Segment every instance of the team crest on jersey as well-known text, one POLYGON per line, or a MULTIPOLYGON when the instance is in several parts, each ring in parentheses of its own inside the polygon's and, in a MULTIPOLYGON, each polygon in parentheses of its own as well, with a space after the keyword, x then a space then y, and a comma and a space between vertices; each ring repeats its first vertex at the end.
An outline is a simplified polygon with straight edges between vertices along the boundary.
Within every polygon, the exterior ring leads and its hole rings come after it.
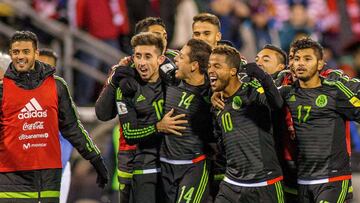
POLYGON ((316 106, 321 107, 319 108, 324 107, 326 106, 328 101, 327 100, 327 96, 322 94, 318 96, 315 102, 316 106))
POLYGON ((125 103, 121 102, 117 102, 117 106, 118 114, 121 115, 128 113, 128 111, 125 103))
POLYGON ((235 96, 232 101, 232 108, 236 110, 240 109, 242 105, 242 101, 240 97, 241 96, 235 96))

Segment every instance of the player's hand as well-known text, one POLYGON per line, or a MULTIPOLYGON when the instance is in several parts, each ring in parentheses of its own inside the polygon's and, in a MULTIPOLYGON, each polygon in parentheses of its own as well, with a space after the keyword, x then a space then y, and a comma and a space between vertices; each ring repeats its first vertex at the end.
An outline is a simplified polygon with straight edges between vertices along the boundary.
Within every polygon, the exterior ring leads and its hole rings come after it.
POLYGON ((174 134, 180 136, 182 135, 181 131, 185 130, 187 128, 185 126, 181 126, 181 124, 185 124, 189 121, 181 119, 183 118, 187 115, 183 114, 181 114, 174 116, 172 116, 174 112, 174 109, 172 109, 167 113, 166 113, 162 120, 157 123, 156 126, 158 132, 166 133, 170 134, 174 134))
POLYGON ((222 92, 214 92, 212 96, 211 97, 211 102, 214 108, 215 107, 217 109, 223 110, 225 106, 225 105, 222 92))
POLYGON ((117 88, 119 85, 120 80, 126 77, 132 77, 134 78, 136 74, 136 70, 128 66, 126 66, 114 65, 111 69, 111 71, 107 80, 107 84, 109 84, 113 86, 115 88, 117 88))
POLYGON ((103 159, 101 156, 102 155, 100 155, 90 160, 90 162, 93 166, 95 169, 97 173, 97 178, 96 182, 100 188, 104 188, 106 184, 107 184, 109 179, 108 176, 108 171, 103 159))
POLYGON ((120 60, 118 64, 120 66, 130 66, 133 61, 131 56, 126 56, 128 57, 125 57, 121 59, 120 60))
POLYGON ((246 73, 249 77, 254 77, 259 80, 261 81, 265 79, 266 78, 266 74, 263 69, 262 69, 255 63, 249 63, 245 65, 244 64, 244 68, 246 73))

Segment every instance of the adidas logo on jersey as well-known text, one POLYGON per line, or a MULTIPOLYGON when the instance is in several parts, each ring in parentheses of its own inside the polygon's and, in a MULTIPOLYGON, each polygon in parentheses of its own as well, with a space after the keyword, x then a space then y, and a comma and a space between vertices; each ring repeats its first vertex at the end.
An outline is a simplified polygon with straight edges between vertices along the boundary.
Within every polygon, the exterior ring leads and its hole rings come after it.
POLYGON ((32 98, 25 106, 20 112, 18 115, 18 118, 22 120, 23 119, 32 118, 36 118, 47 117, 47 110, 44 111, 43 109, 35 98, 32 98))
POLYGON ((139 95, 136 101, 136 102, 140 102, 146 100, 146 99, 142 94, 140 95, 139 95))

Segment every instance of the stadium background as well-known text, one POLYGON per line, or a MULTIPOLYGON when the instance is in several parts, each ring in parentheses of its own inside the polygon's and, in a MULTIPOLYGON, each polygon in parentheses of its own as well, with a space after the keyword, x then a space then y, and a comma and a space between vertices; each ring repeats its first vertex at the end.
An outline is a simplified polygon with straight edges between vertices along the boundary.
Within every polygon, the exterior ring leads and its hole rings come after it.
MULTIPOLYGON (((249 61, 254 61, 257 51, 264 45, 269 43, 282 47, 287 53, 292 40, 302 36, 310 36, 320 42, 325 47, 325 59, 329 67, 341 69, 351 77, 360 77, 360 0, 0 0, 0 52, 7 52, 9 36, 16 30, 31 30, 38 35, 42 47, 48 47, 56 51, 59 57, 57 68, 58 74, 63 76, 68 82, 79 111, 81 118, 91 135, 100 146, 109 164, 113 164, 114 156, 112 149, 112 130, 117 120, 106 123, 101 122, 96 119, 93 106, 104 82, 109 68, 123 56, 128 55, 132 52, 129 42, 134 32, 134 26, 137 21, 149 16, 158 16, 163 19, 167 27, 169 48, 177 49, 183 45, 191 36, 192 17, 201 12, 210 12, 218 16, 222 25, 221 30, 223 39, 232 41, 236 47, 249 61), (90 84, 90 91, 84 90, 83 86, 90 84)), ((87 163, 79 159, 75 152, 72 159, 72 168, 73 174, 69 202, 98 202, 116 198, 116 192, 109 186, 106 191, 99 191, 95 184, 96 174, 87 163)), ((351 131, 352 135, 353 156, 352 165, 354 173, 353 182, 355 197, 354 202, 360 201, 360 140, 357 123, 351 131)))

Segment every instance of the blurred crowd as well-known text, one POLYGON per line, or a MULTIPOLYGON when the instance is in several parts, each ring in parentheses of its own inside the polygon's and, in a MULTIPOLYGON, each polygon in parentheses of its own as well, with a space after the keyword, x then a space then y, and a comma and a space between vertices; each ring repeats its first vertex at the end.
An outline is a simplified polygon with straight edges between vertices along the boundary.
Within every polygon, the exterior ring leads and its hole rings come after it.
MULTIPOLYGON (((266 44, 273 44, 288 52, 289 46, 293 40, 303 36, 310 36, 320 42, 325 48, 325 57, 329 67, 342 69, 351 76, 360 76, 360 57, 358 51, 360 36, 360 0, 346 0, 342 1, 332 0, 98 0, 94 1, 88 0, 26 0, 37 12, 41 16, 57 20, 87 32, 102 41, 128 54, 132 52, 129 41, 133 35, 135 23, 149 16, 160 16, 166 24, 169 48, 178 49, 192 36, 192 17, 201 12, 209 12, 218 16, 221 22, 222 39, 231 41, 240 52, 250 61, 254 61, 257 52, 266 44)), ((83 84, 74 91, 76 103, 81 106, 92 106, 98 95, 99 89, 87 76, 79 73, 75 78, 75 83, 83 84), (90 92, 80 91, 86 86, 91 90, 96 90, 90 92)), ((6 5, 0 4, 0 19, 16 28, 33 30, 38 34, 40 42, 47 45, 53 40, 51 36, 32 26, 32 22, 14 15, 6 5)), ((101 68, 106 73, 112 64, 105 64, 85 53, 79 53, 78 57, 90 65, 101 68)), ((0 39, 0 50, 6 51, 6 40, 0 39)))

